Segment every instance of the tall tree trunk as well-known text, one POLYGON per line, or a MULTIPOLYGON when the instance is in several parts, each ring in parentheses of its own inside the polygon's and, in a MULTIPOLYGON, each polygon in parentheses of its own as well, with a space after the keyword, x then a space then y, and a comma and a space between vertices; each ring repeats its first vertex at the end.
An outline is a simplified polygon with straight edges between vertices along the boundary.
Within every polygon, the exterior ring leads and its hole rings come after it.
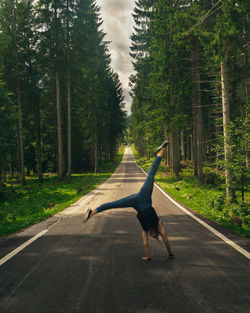
POLYGON ((67 60, 68 58, 67 79, 67 99, 68 117, 68 176, 68 180, 71 180, 71 162, 72 164, 71 157, 71 94, 70 75, 70 52, 68 47, 68 53, 67 60))
POLYGON ((202 143, 203 139, 203 125, 202 110, 201 101, 200 80, 200 59, 199 48, 199 44, 198 40, 195 40, 195 80, 196 86, 197 106, 197 157, 198 175, 199 185, 202 185, 203 183, 203 147, 202 143))
POLYGON ((226 57, 225 59, 221 61, 221 76, 222 98, 222 102, 223 122, 223 126, 224 144, 224 148, 225 170, 226 193, 227 202, 234 202, 235 200, 235 192, 232 186, 233 173, 230 167, 231 157, 230 158, 231 150, 228 129, 228 128, 230 121, 230 111, 229 94, 228 73, 226 67, 226 57))
POLYGON ((193 160, 194 158, 193 157, 194 153, 193 150, 194 147, 193 142, 193 129, 192 132, 190 136, 190 160, 194 161, 193 160))
MULTIPOLYGON (((67 178, 70 182, 71 178, 71 168, 72 164, 71 153, 71 82, 70 63, 70 51, 69 32, 69 16, 67 16, 67 101, 68 121, 68 173, 67 178)), ((69 13, 69 0, 67 0, 67 10, 69 13)))
POLYGON ((192 160, 192 147, 191 149, 192 142, 191 137, 192 137, 188 132, 186 136, 186 140, 187 144, 186 143, 187 158, 188 160, 192 160))
POLYGON ((38 178, 41 182, 42 178, 42 170, 41 153, 41 133, 40 116, 40 106, 39 99, 35 108, 36 129, 36 147, 37 155, 38 173, 38 178))
POLYGON ((16 22, 17 24, 16 17, 16 3, 17 2, 13 1, 13 22, 12 27, 14 39, 15 47, 16 51, 15 52, 16 70, 15 68, 16 76, 16 92, 18 111, 18 158, 19 164, 20 180, 23 184, 25 182, 24 163, 24 152, 23 139, 22 110, 20 88, 20 84, 19 61, 18 52, 16 22))
POLYGON ((171 167, 172 167, 173 161, 173 143, 172 132, 169 138, 169 144, 167 148, 168 148, 168 166, 171 167))
POLYGON ((203 165, 202 167, 203 156, 202 139, 203 135, 202 126, 203 128, 202 119, 201 94, 200 91, 200 62, 199 47, 199 43, 196 37, 193 37, 193 42, 192 65, 192 76, 194 84, 193 101, 193 116, 193 122, 194 134, 193 138, 194 150, 194 169, 196 176, 198 169, 198 173, 199 185, 203 184, 203 165))
POLYGON ((216 146, 216 173, 220 172, 219 171, 219 148, 217 144, 216 146))
POLYGON ((0 181, 3 180, 1 181, 6 182, 6 175, 5 166, 3 165, 2 164, 2 168, 0 176, 0 181))
MULTIPOLYGON (((193 92, 192 103, 192 122, 193 126, 192 135, 192 158, 194 169, 194 175, 197 176, 198 176, 198 172, 197 155, 197 103, 196 92, 193 92)), ((195 49, 192 54, 192 78, 194 82, 196 79, 196 60, 195 49)))
MULTIPOLYGON (((165 163, 167 166, 168 162, 168 153, 169 145, 168 145, 165 151, 165 163)), ((164 140, 168 140, 166 128, 166 127, 165 123, 163 126, 164 140)))
POLYGON ((94 148, 94 173, 97 174, 98 170, 98 162, 97 147, 97 138, 96 129, 95 127, 94 140, 94 144, 93 142, 94 148))
POLYGON ((57 126, 58 144, 58 178, 61 179, 63 178, 63 160, 62 141, 62 130, 61 123, 62 125, 61 116, 61 112, 60 93, 60 85, 59 72, 57 68, 56 69, 56 97, 57 115, 57 126))
POLYGON ((171 141, 169 136, 167 137, 166 137, 169 143, 166 148, 166 163, 165 163, 169 168, 170 166, 170 150, 171 144, 170 140, 171 141))
POLYGON ((212 146, 211 141, 212 137, 211 122, 210 123, 211 119, 211 113, 212 112, 208 111, 208 121, 207 134, 207 138, 208 142, 206 152, 207 150, 207 157, 205 157, 205 161, 207 161, 207 158, 210 157, 211 157, 212 153, 211 154, 212 150, 212 146))
POLYGON ((17 73, 16 86, 17 99, 18 107, 18 137, 19 153, 19 157, 20 165, 19 163, 20 174, 20 178, 22 183, 26 182, 25 181, 24 164, 24 153, 23 138, 23 134, 22 115, 21 97, 20 94, 20 82, 18 75, 19 76, 17 73))
POLYGON ((68 65, 68 69, 67 86, 67 97, 68 115, 68 180, 71 180, 71 162, 72 164, 71 155, 71 97, 70 76, 70 72, 69 63, 68 65))
POLYGON ((180 157, 179 140, 179 132, 178 128, 174 127, 172 129, 172 170, 175 176, 177 176, 179 175, 180 167, 180 157))
POLYGON ((93 118, 94 120, 93 127, 94 125, 93 136, 93 146, 94 168, 94 173, 97 174, 98 168, 98 155, 97 150, 98 152, 97 139, 97 114, 96 105, 94 104, 94 114, 93 118))
MULTIPOLYGON (((241 96, 241 99, 242 103, 245 103, 245 99, 248 99, 248 55, 247 50, 248 46, 246 43, 246 47, 245 52, 240 58, 240 64, 242 68, 244 68, 245 73, 244 74, 241 84, 240 92, 241 96)), ((245 158, 246 168, 250 167, 249 166, 249 145, 248 141, 245 141, 245 158)), ((241 108, 241 115, 243 118, 247 118, 248 114, 248 112, 242 105, 241 108)))
POLYGON ((9 169, 11 177, 15 176, 14 175, 13 163, 12 158, 12 151, 10 151, 9 154, 9 169))
POLYGON ((181 141, 181 159, 184 161, 186 159, 185 148, 184 133, 184 132, 185 131, 181 130, 181 137, 180 135, 181 141))

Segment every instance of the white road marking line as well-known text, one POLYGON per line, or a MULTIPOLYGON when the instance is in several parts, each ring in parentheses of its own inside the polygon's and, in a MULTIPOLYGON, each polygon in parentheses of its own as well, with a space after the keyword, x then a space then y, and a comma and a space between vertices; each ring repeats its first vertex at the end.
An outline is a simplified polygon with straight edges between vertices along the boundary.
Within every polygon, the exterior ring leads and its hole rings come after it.
MULTIPOLYGON (((173 199, 155 183, 154 185, 173 203, 179 208, 187 214, 192 218, 202 225, 210 231, 215 235, 221 239, 226 243, 232 247, 247 258, 250 259, 250 253, 235 243, 219 232, 196 216, 190 212, 177 202, 173 199)), ((135 162, 135 163, 144 173, 147 177, 147 173, 135 162)))
MULTIPOLYGON (((39 233, 24 243, 8 254, 2 258, 0 260, 0 266, 7 262, 10 259, 33 242, 45 234, 48 230, 47 228, 46 230, 44 230, 39 233)), ((80 209, 81 209, 83 205, 93 194, 91 194, 85 199, 81 201, 77 200, 80 202, 79 205, 80 209)), ((66 213, 68 214, 72 213, 75 208, 69 212, 66 213)), ((53 226, 59 222, 60 220, 60 218, 57 222, 52 225, 53 226)), ((61 214, 59 213, 58 213, 59 215, 61 214)))
POLYGON ((2 265, 18 253, 33 242, 45 234, 48 230, 47 228, 46 230, 44 230, 39 233, 27 241, 11 252, 1 259, 0 260, 0 266, 2 265))
MULTIPOLYGON (((28 246, 33 242, 44 235, 46 232, 47 234, 48 229, 45 229, 27 241, 5 256, 1 259, 0 260, 0 266, 2 265, 18 253, 28 246)), ((82 208, 86 201, 88 200, 95 195, 95 192, 92 191, 90 195, 85 199, 81 200, 81 199, 78 200, 79 204, 78 202, 79 209, 83 209, 82 208)), ((74 208, 65 214, 71 214, 77 208, 74 208)), ((55 226, 60 220, 60 219, 55 223, 50 226, 55 226)), ((60 215, 60 211, 58 214, 60 215)), ((65 210, 67 210, 66 208, 65 210)))
MULTIPOLYGON (((45 234, 48 230, 48 229, 42 231, 27 241, 5 256, 4 257, 0 259, 0 266, 2 265, 29 245, 36 240, 45 234)), ((79 198, 78 202, 79 208, 80 210, 85 203, 85 202, 95 195, 95 192, 92 191, 90 195, 85 199, 81 200, 79 198)), ((75 209, 75 207, 68 212, 65 214, 71 214, 75 209)), ((60 218, 57 222, 52 224, 51 226, 53 226, 57 224, 60 220, 60 218)), ((58 214, 60 215, 60 211, 58 214)), ((66 208, 65 210, 67 210, 66 208)))

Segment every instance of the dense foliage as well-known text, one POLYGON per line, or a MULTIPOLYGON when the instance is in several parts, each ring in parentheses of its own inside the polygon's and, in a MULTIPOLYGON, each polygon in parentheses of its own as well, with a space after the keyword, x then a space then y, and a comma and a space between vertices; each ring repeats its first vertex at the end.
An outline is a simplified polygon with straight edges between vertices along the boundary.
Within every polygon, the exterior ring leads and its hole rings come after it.
POLYGON ((159 142, 165 138, 170 138, 170 147, 167 153, 167 164, 171 167, 174 174, 178 177, 181 167, 181 162, 192 161, 194 174, 198 178, 201 186, 205 181, 204 165, 214 166, 218 173, 224 176, 227 202, 234 202, 236 198, 235 193, 240 190, 243 202, 248 170, 249 148, 249 107, 248 82, 248 48, 249 26, 249 1, 244 0, 240 1, 226 0, 219 1, 159 0, 155 1, 145 0, 137 0, 134 18, 136 25, 132 40, 131 54, 134 59, 134 66, 136 74, 130 77, 133 97, 131 123, 131 133, 137 149, 141 156, 150 156, 159 142))
POLYGON ((23 183, 26 174, 37 173, 41 179, 44 172, 58 172, 59 179, 66 175, 70 178, 71 172, 80 172, 84 170, 98 171, 98 166, 102 160, 112 160, 116 154, 119 143, 125 127, 125 112, 123 108, 123 92, 117 75, 110 67, 110 57, 101 27, 102 22, 99 16, 100 9, 93 0, 21 0, 0 0, 0 7, 0 175, 3 180, 7 172, 13 176, 16 172, 20 173, 23 183))

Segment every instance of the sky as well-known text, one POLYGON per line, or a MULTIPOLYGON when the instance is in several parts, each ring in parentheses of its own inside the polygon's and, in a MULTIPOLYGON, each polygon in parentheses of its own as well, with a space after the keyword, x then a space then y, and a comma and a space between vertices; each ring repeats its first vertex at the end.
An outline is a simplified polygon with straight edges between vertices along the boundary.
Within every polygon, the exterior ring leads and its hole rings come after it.
POLYGON ((100 13, 103 20, 103 26, 102 24, 103 31, 107 34, 104 39, 111 42, 108 47, 111 54, 111 58, 112 60, 111 65, 115 72, 117 72, 123 88, 125 98, 124 101, 126 103, 125 107, 129 115, 131 111, 131 103, 132 99, 129 95, 129 77, 133 72, 133 67, 131 62, 131 58, 129 54, 131 44, 130 37, 133 31, 133 20, 132 13, 135 6, 135 0, 96 0, 97 5, 102 9, 100 13))

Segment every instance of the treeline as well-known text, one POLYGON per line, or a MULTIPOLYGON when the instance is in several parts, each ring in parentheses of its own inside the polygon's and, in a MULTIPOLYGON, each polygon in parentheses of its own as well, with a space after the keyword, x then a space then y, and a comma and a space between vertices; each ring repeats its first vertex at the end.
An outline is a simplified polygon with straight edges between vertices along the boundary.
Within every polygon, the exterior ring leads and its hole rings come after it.
POLYGON ((133 101, 132 106, 132 136, 140 155, 150 154, 161 139, 170 138, 170 147, 167 157, 167 162, 176 176, 180 173, 180 160, 192 160, 194 171, 194 175, 198 177, 200 185, 204 183, 204 164, 213 164, 217 171, 224 172, 227 201, 231 202, 235 201, 235 189, 241 189, 244 202, 244 187, 247 176, 249 153, 249 115, 248 74, 249 0, 235 1, 231 0, 213 1, 137 0, 133 16, 136 26, 132 38, 132 55, 136 72, 130 79, 132 88, 133 101))
POLYGON ((123 93, 118 76, 110 67, 110 56, 101 26, 102 21, 99 15, 100 9, 93 0, 0 0, 0 168, 1 178, 5 179, 7 173, 13 175, 19 171, 21 182, 25 181, 25 174, 36 173, 41 180, 43 172, 57 172, 60 179, 67 175, 70 180, 71 172, 79 172, 85 170, 98 171, 98 161, 113 159, 123 132, 126 118, 123 108, 123 93))

